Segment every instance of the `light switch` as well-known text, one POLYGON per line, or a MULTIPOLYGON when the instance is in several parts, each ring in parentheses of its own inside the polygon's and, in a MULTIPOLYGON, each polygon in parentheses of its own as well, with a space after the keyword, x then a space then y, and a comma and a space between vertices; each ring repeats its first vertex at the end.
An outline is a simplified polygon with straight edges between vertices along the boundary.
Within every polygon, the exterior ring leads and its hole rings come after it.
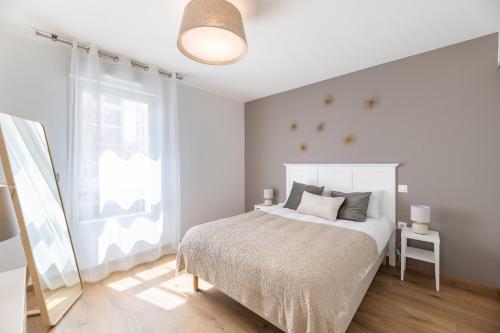
POLYGON ((403 193, 408 193, 408 185, 398 185, 398 192, 403 193))

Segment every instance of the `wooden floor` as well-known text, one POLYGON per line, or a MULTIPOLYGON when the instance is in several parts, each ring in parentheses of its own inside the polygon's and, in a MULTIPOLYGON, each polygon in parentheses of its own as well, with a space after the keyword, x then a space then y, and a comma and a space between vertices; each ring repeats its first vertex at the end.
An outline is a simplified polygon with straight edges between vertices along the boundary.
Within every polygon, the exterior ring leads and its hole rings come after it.
MULTIPOLYGON (((124 333, 135 332, 201 332, 205 333, 220 332, 281 332, 281 331, 209 285, 200 280, 201 293, 191 292, 191 278, 188 274, 175 277, 175 257, 167 256, 156 262, 139 266, 127 272, 113 274, 101 283, 86 285, 83 296, 51 332, 124 333)), ((382 268, 372 284, 348 330, 350 333, 367 332, 500 332, 500 295, 495 291, 486 289, 473 291, 458 285, 442 283, 439 295, 434 291, 434 280, 425 274, 411 272, 407 273, 405 282, 399 281, 399 272, 390 268, 382 268)), ((42 327, 40 317, 29 317, 28 322, 28 333, 48 332, 47 328, 42 327)), ((29 306, 33 306, 33 297, 29 297, 29 306)))

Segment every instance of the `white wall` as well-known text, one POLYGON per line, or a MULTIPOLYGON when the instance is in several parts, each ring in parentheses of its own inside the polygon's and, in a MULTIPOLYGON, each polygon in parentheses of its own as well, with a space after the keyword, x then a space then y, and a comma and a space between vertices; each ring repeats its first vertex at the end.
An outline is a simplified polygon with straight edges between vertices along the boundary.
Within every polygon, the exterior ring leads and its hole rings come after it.
MULTIPOLYGON (((181 206, 182 230, 183 234, 190 226, 211 220, 239 213, 244 211, 244 104, 179 84, 179 107, 181 171, 181 206)), ((0 55, 0 111, 39 121, 46 126, 49 142, 55 162, 56 172, 60 173, 62 186, 66 179, 67 133, 67 80, 70 63, 70 48, 38 37, 25 38, 0 30, 0 44, 2 48, 0 55)))
POLYGON ((67 147, 66 143, 67 115, 67 79, 70 62, 70 51, 68 47, 37 41, 0 31, 0 44, 2 48, 0 55, 0 112, 9 113, 22 117, 39 121, 46 127, 47 135, 55 165, 56 172, 60 174, 62 186, 65 184, 67 147))
POLYGON ((187 86, 179 86, 180 149, 181 175, 181 197, 182 235, 192 226, 219 218, 244 213, 244 107, 242 103, 208 93, 198 89, 187 86))

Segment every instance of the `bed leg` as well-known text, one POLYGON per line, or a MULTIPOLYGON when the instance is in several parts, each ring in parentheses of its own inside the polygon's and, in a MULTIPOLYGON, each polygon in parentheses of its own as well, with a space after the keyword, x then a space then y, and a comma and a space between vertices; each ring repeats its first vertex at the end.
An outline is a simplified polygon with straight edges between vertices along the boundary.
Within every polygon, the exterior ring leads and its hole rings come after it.
POLYGON ((199 276, 193 275, 193 291, 197 291, 199 290, 198 283, 198 277, 199 276))
POLYGON ((388 264, 388 258, 389 257, 385 256, 383 262, 382 261, 382 266, 386 267, 388 264))
POLYGON ((389 265, 392 266, 396 266, 396 232, 394 231, 391 236, 390 240, 389 241, 389 265))

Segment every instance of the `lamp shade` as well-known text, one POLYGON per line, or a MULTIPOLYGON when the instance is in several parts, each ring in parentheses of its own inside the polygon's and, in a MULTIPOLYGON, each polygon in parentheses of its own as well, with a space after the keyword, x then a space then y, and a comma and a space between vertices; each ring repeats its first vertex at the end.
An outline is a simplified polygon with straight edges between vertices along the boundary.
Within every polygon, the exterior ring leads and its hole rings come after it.
POLYGON ((412 205, 411 208, 411 220, 418 223, 430 223, 431 219, 431 208, 430 206, 420 205, 412 205))
POLYGON ((264 193, 263 195, 264 199, 273 199, 274 193, 273 189, 264 189, 264 193))
POLYGON ((201 63, 215 65, 231 64, 241 59, 247 53, 247 43, 241 14, 237 8, 232 4, 225 0, 191 0, 186 6, 184 12, 177 42, 178 48, 184 55, 193 60, 201 63))
POLYGON ((2 242, 18 235, 19 232, 18 228, 17 219, 15 215, 14 208, 11 199, 10 192, 8 186, 4 185, 0 185, 0 242, 2 242))

